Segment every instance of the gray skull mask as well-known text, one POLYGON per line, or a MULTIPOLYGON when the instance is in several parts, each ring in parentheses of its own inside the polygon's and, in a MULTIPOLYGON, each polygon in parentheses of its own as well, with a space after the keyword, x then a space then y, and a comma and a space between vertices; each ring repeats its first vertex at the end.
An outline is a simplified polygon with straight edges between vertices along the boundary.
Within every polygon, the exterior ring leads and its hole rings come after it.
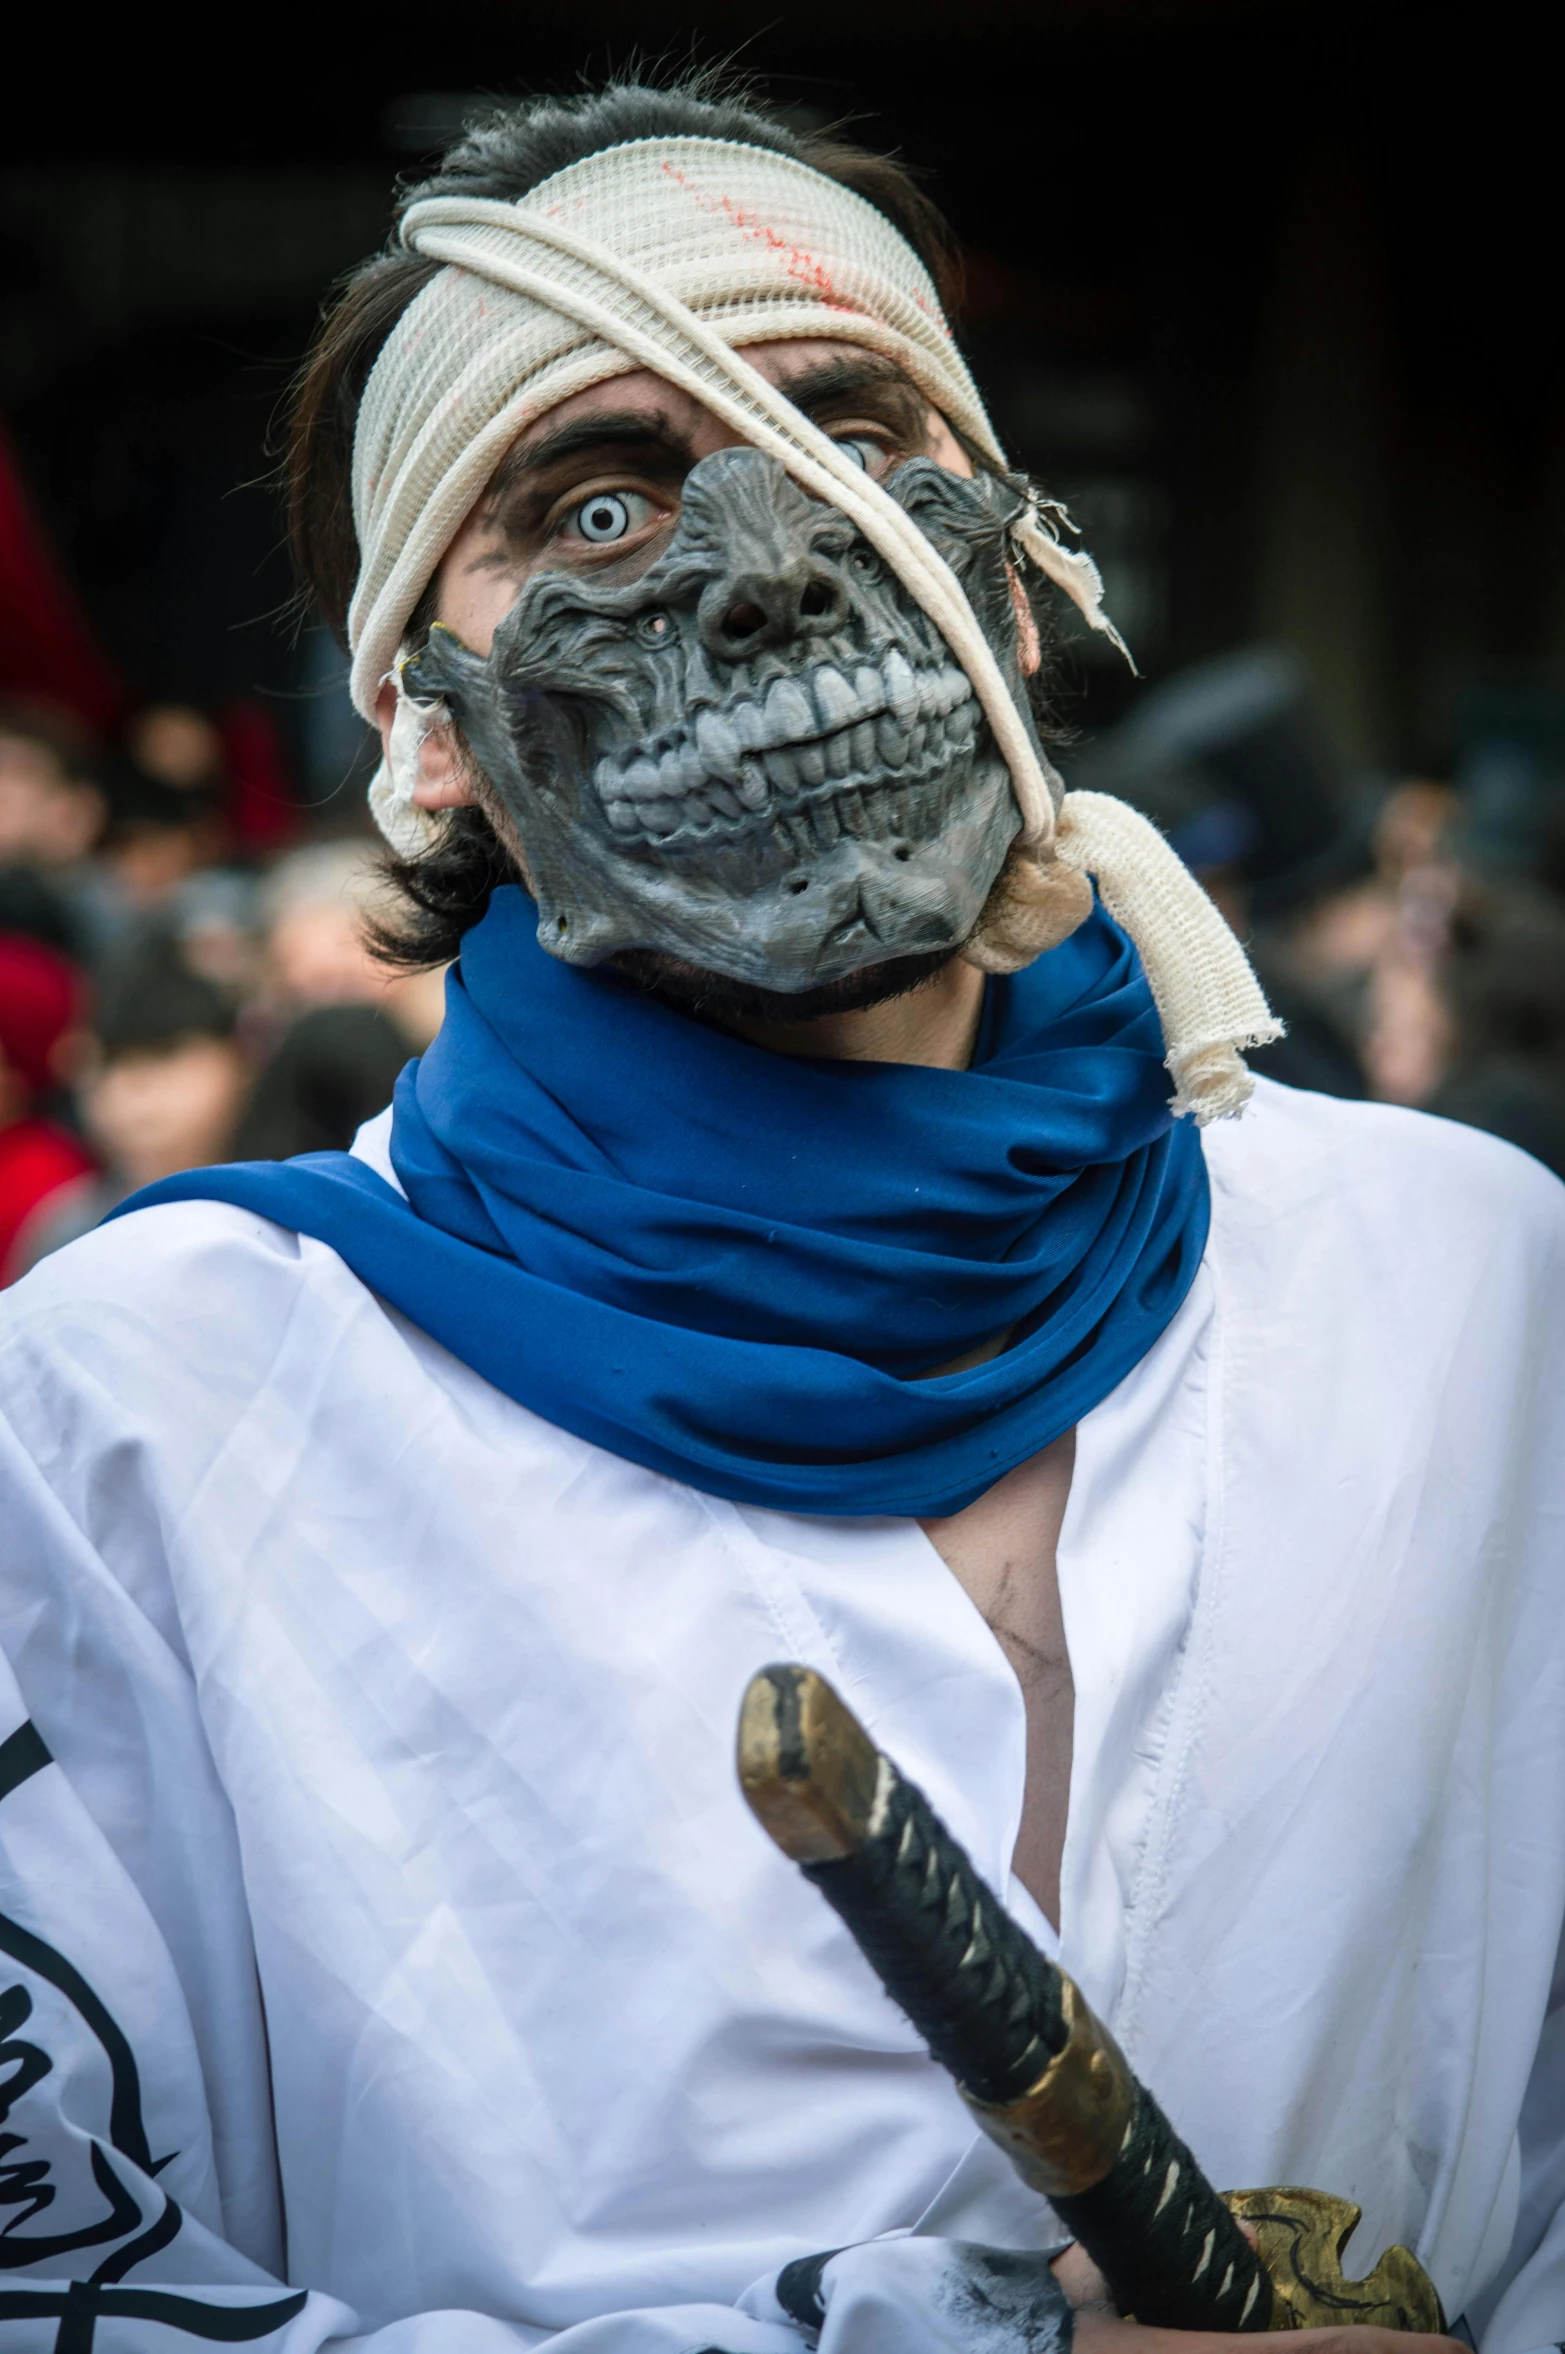
MULTIPOLYGON (((956 949, 971 933, 1020 823, 1008 773, 968 680, 932 623, 842 512, 803 493, 772 457, 733 447, 706 457, 687 476, 678 526, 664 552, 635 578, 546 570, 533 577, 499 627, 487 662, 439 626, 403 674, 413 696, 444 700, 514 821, 538 906, 540 944, 565 961, 591 966, 624 949, 650 949, 765 990, 799 993, 881 962, 956 949)), ((957 574, 1030 730, 1006 552, 1017 497, 991 478, 963 479, 922 457, 902 464, 886 486, 957 574)))

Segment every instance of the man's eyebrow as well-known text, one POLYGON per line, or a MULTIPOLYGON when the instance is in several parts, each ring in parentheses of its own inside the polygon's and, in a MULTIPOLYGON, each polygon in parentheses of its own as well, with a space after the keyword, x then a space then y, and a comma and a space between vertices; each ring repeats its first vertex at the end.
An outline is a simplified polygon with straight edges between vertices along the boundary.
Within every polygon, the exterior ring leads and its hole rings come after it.
POLYGON ((888 389, 907 394, 922 404, 925 399, 900 367, 882 356, 861 353, 853 356, 828 359, 802 369, 780 380, 777 389, 798 408, 809 410, 871 390, 888 389))
POLYGON ((687 468, 693 459, 689 443, 661 412, 633 411, 596 413, 571 421, 536 441, 513 446, 497 469, 485 498, 491 509, 522 482, 581 452, 603 446, 656 448, 687 468))
MULTIPOLYGON (((486 493, 485 510, 491 513, 521 484, 580 452, 607 446, 655 449, 687 471, 695 459, 688 437, 676 429, 663 411, 599 412, 573 420, 535 441, 514 446, 499 465, 486 493)), ((892 390, 922 404, 924 397, 895 363, 878 355, 860 353, 849 357, 832 358, 802 369, 779 384, 778 389, 794 406, 809 411, 874 390, 892 390)))

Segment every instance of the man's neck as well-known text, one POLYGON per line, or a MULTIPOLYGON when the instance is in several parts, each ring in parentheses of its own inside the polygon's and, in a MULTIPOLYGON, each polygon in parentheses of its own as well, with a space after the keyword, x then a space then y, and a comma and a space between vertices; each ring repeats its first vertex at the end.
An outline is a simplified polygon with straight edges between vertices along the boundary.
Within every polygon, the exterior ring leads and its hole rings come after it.
POLYGON ((743 1037, 777 1052, 831 1059, 895 1062, 964 1070, 972 1059, 983 1008, 984 974, 956 958, 927 981, 906 994, 864 1009, 791 1022, 731 1016, 726 1025, 743 1037))

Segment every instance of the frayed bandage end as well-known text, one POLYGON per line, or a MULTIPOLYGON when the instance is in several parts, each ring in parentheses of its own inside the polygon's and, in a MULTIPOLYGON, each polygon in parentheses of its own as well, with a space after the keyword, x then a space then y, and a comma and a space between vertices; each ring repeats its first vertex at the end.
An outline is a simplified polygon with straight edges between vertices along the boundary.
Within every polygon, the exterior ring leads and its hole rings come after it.
POLYGON ((1217 1119, 1239 1117, 1254 1093, 1255 1079, 1235 1047, 1226 1041, 1202 1048, 1186 1048, 1164 1058, 1176 1086, 1171 1106, 1176 1116, 1192 1116, 1201 1127, 1217 1119))

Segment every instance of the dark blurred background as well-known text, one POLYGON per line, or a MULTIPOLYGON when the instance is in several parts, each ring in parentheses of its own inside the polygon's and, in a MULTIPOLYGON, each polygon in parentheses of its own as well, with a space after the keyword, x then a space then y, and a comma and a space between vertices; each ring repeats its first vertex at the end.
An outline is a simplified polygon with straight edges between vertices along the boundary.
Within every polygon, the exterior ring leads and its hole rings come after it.
POLYGON ((1003 439, 1076 513, 1143 676, 1078 635, 1061 658, 1062 766, 1141 802, 1212 883, 1294 1025, 1275 1075, 1472 1117, 1565 1168, 1565 342, 1556 290, 1561 205, 1552 69, 1520 10, 1256 0, 929 0, 926 6, 783 0, 773 9, 395 3, 374 9, 279 7, 177 26, 62 24, 13 83, 0 193, 0 930, 58 953, 78 979, 0 983, 69 1013, 12 1015, 0 1123, 52 1126, 77 1152, 78 1218, 151 1168, 92 1107, 117 1070, 176 1094, 178 1056, 204 1040, 207 1126, 160 1155, 298 1149, 337 1137, 439 1012, 429 991, 387 995, 352 934, 366 883, 362 743, 330 639, 292 621, 273 474, 275 411, 329 281, 380 241, 393 180, 430 162, 476 104, 644 64, 734 61, 802 125, 835 122, 925 168, 965 253, 965 336, 1003 439), (312 907, 316 966, 278 941, 312 907))

